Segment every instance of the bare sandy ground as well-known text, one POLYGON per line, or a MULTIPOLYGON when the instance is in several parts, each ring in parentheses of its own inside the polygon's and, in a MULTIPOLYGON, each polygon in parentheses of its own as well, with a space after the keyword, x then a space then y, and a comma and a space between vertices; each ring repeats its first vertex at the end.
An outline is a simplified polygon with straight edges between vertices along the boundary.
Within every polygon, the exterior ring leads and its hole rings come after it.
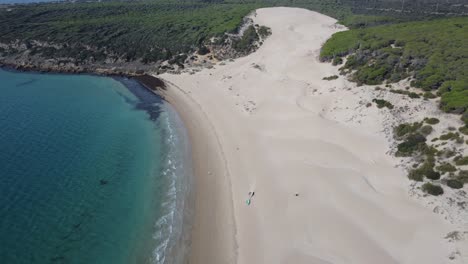
POLYGON ((323 81, 323 77, 337 74, 337 68, 318 61, 319 50, 324 41, 340 29, 332 18, 303 9, 289 8, 258 9, 254 19, 256 23, 270 27, 273 33, 258 51, 246 57, 193 74, 169 75, 159 76, 171 83, 167 93, 168 99, 179 110, 189 131, 193 149, 197 192, 191 263, 240 263, 289 263, 293 264, 358 263, 467 263, 461 255, 449 259, 459 248, 458 244, 449 242, 443 237, 455 229, 453 225, 408 195, 409 183, 403 169, 396 166, 399 161, 391 157, 388 136, 383 126, 387 119, 376 107, 366 107, 367 98, 354 90, 345 80, 323 81), (249 191, 256 191, 250 206, 245 203, 249 191))

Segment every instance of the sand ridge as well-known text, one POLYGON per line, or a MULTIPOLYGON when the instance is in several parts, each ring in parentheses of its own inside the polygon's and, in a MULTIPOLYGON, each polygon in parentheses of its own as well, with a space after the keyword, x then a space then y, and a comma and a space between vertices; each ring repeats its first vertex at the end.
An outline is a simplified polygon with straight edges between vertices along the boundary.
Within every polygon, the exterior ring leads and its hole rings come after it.
POLYGON ((334 33, 343 29, 333 19, 315 12, 296 8, 267 8, 258 10, 253 18, 256 23, 270 27, 273 33, 255 53, 220 66, 193 74, 186 73, 178 75, 164 74, 160 77, 169 82, 169 100, 179 110, 188 128, 193 147, 196 174, 197 202, 193 242, 192 263, 397 263, 463 263, 461 256, 449 261, 449 257, 457 248, 443 239, 454 227, 408 196, 408 184, 404 171, 395 167, 397 161, 388 154, 390 147, 382 126, 385 121, 377 109, 364 107, 366 98, 354 91, 348 82, 342 78, 332 82, 321 79, 338 73, 337 68, 318 61, 320 46, 334 33), (249 207, 245 202, 250 191, 256 191, 249 207))

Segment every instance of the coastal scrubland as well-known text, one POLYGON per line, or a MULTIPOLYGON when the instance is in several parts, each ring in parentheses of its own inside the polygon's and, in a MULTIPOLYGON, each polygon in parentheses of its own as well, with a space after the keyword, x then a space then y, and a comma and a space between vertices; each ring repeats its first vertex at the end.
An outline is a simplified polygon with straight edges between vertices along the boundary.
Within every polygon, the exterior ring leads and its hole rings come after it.
MULTIPOLYGON (((442 111, 459 115, 462 121, 458 128, 452 127, 442 127, 438 137, 431 136, 433 126, 439 123, 440 119, 429 117, 414 123, 403 123, 394 128, 394 135, 398 143, 395 155, 399 157, 412 157, 414 168, 409 170, 408 178, 415 181, 431 181, 421 186, 424 192, 434 195, 443 195, 443 188, 440 183, 454 189, 461 188, 465 182, 464 177, 464 160, 463 156, 452 157, 463 152, 465 140, 463 135, 468 131, 468 78, 466 71, 468 64, 468 50, 465 43, 468 38, 468 17, 456 17, 398 23, 364 28, 357 28, 334 34, 323 46, 320 56, 322 61, 331 61, 340 66, 340 73, 359 85, 385 85, 389 92, 405 95, 414 100, 434 100, 442 111), (406 89, 393 89, 392 84, 397 84, 403 81, 407 83, 406 89)), ((378 107, 384 107, 384 100, 376 101, 378 107)))
POLYGON ((343 24, 351 28, 365 28, 373 26, 417 19, 424 19, 442 16, 463 14, 465 6, 457 7, 457 3, 447 3, 435 0, 433 5, 420 0, 402 4, 394 1, 374 1, 371 5, 369 1, 301 0, 297 1, 275 0, 247 1, 230 0, 222 1, 189 1, 173 0, 169 1, 155 0, 152 1, 85 1, 20 5, 0 5, 0 61, 12 64, 39 64, 42 58, 52 60, 54 64, 89 65, 96 64, 126 67, 148 71, 148 65, 159 64, 164 61, 181 65, 188 57, 179 55, 205 49, 206 44, 216 39, 215 44, 221 46, 227 42, 242 55, 251 51, 250 47, 261 32, 243 31, 252 34, 245 40, 227 41, 227 34, 237 33, 244 23, 244 17, 257 8, 273 6, 286 6, 301 7, 320 12, 339 19, 343 24))

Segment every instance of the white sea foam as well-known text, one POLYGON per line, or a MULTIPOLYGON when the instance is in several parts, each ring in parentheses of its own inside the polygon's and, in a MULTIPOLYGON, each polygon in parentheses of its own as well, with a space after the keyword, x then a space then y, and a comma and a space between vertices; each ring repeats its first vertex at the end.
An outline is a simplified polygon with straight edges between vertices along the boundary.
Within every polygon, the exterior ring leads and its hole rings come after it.
POLYGON ((163 214, 155 223, 155 232, 152 237, 156 242, 156 246, 153 252, 152 263, 162 264, 165 263, 180 263, 185 262, 189 249, 188 239, 189 233, 189 219, 191 206, 188 206, 187 200, 191 190, 191 177, 190 148, 187 135, 182 122, 173 108, 166 103, 161 106, 163 110, 158 120, 158 125, 162 132, 166 149, 165 150, 166 160, 161 164, 167 164, 161 173, 169 183, 165 195, 165 200, 162 204, 163 214))

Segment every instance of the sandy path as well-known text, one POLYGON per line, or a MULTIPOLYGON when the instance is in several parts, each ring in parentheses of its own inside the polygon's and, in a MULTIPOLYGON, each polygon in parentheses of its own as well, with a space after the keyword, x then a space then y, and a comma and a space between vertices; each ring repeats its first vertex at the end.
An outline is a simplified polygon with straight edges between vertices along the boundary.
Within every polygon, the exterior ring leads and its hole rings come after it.
POLYGON ((395 160, 387 154, 389 147, 381 128, 382 119, 375 107, 358 113, 367 117, 364 122, 348 124, 343 117, 357 107, 360 99, 346 88, 345 81, 324 82, 322 78, 337 73, 337 68, 316 60, 322 43, 338 30, 332 18, 303 9, 287 8, 258 9, 255 23, 270 27, 273 33, 258 51, 244 58, 193 75, 187 74, 175 75, 165 74, 160 76, 173 84, 169 93, 188 127, 193 147, 198 191, 194 232, 192 262, 197 263, 247 263, 348 263, 462 263, 461 259, 449 260, 448 256, 454 249, 442 239, 452 228, 442 218, 410 199, 407 193, 408 182, 402 170, 395 168, 395 160), (255 195, 250 206, 245 203, 248 192, 254 190, 255 195), (346 111, 332 112, 336 105, 347 105, 346 111))

